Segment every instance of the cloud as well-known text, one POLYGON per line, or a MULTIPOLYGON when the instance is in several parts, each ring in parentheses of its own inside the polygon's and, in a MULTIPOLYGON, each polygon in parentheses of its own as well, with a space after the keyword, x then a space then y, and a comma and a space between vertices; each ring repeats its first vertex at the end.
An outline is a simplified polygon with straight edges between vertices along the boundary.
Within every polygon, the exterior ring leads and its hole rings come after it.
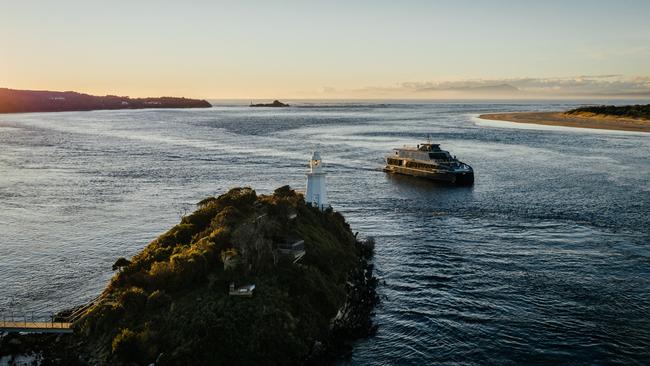
POLYGON ((626 78, 620 75, 582 75, 582 76, 558 78, 546 78, 519 80, 513 80, 512 83, 521 89, 533 93, 556 93, 560 95, 576 96, 603 95, 619 96, 633 94, 645 94, 650 95, 650 77, 644 77, 626 78))
POLYGON ((627 77, 617 74, 605 74, 601 75, 582 75, 566 77, 536 78, 471 79, 451 81, 412 81, 399 83, 391 86, 374 86, 342 90, 331 87, 323 88, 323 93, 327 95, 345 97, 380 98, 384 97, 407 98, 531 98, 595 97, 628 97, 632 96, 643 97, 650 97, 650 76, 627 77))

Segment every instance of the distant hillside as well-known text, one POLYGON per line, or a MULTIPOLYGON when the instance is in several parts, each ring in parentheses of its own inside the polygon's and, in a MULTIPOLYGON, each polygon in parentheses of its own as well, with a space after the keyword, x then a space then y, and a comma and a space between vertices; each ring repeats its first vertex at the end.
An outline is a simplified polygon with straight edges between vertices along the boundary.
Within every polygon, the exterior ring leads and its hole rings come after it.
POLYGON ((416 90, 419 92, 425 92, 450 93, 460 96, 477 97, 489 98, 494 97, 521 96, 522 91, 516 87, 509 84, 491 84, 489 85, 442 85, 419 88, 416 90))
POLYGON ((95 96, 68 91, 64 92, 17 90, 0 88, 0 113, 38 112, 81 111, 115 109, 173 108, 208 108, 212 105, 204 100, 170 97, 148 98, 133 98, 117 96, 95 96))
POLYGON ((460 87, 455 89, 466 91, 494 92, 501 93, 515 93, 520 91, 519 89, 511 85, 507 84, 501 84, 497 85, 486 85, 482 86, 464 87, 460 87))
POLYGON ((635 118, 650 119, 650 103, 645 105, 612 106, 614 105, 606 106, 607 105, 598 106, 589 106, 581 107, 567 111, 565 114, 570 115, 601 115, 618 117, 635 118))

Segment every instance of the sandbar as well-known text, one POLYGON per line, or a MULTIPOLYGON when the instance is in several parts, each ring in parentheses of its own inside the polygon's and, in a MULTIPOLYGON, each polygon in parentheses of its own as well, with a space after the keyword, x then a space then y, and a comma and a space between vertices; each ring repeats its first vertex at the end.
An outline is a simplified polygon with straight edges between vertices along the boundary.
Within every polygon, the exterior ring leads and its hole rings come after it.
POLYGON ((483 114, 478 117, 482 119, 532 124, 585 128, 642 132, 650 132, 650 120, 643 119, 625 118, 616 117, 597 114, 589 114, 585 113, 578 115, 570 115, 563 112, 511 112, 507 113, 495 113, 483 114))

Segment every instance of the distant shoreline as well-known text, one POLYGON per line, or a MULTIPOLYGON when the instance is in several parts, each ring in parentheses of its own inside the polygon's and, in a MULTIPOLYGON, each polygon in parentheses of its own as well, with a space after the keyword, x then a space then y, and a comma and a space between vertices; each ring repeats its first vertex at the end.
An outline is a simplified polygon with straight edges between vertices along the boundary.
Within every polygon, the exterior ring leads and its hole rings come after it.
POLYGON ((650 120, 607 116, 595 114, 575 116, 566 114, 563 112, 511 112, 507 113, 492 113, 479 115, 480 119, 532 124, 558 126, 581 128, 585 128, 642 132, 650 132, 650 120))
POLYGON ((213 106, 204 100, 175 97, 132 98, 112 95, 102 96, 96 96, 74 92, 19 90, 0 88, 0 114, 11 113, 56 112, 81 111, 108 110, 124 110, 162 108, 209 108, 213 106))

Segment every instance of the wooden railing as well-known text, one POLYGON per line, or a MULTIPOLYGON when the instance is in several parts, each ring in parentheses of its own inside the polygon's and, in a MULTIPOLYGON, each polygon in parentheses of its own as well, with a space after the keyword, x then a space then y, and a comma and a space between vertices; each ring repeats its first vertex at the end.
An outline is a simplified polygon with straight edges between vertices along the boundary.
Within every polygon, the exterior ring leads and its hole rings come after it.
POLYGON ((69 314, 63 315, 51 313, 43 313, 29 312, 17 313, 13 312, 7 313, 0 313, 0 332, 31 332, 36 333, 40 332, 61 333, 71 333, 73 330, 73 324, 87 313, 89 309, 106 298, 106 294, 101 294, 84 305, 76 308, 69 314))

